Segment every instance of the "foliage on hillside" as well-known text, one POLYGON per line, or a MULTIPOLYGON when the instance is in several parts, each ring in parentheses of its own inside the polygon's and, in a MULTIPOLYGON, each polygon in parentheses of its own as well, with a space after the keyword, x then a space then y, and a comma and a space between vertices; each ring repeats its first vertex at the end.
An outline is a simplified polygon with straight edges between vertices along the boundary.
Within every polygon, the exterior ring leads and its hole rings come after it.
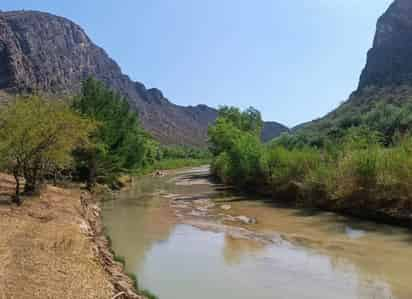
POLYGON ((338 139, 342 138, 350 128, 365 126, 380 133, 384 137, 383 144, 390 145, 394 139, 395 135, 408 133, 412 128, 412 89, 408 86, 395 86, 383 88, 374 87, 366 88, 351 95, 349 99, 335 110, 327 115, 323 118, 310 122, 300 126, 294 130, 294 134, 283 136, 283 144, 290 147, 306 145, 321 147, 330 141, 334 142, 338 139))

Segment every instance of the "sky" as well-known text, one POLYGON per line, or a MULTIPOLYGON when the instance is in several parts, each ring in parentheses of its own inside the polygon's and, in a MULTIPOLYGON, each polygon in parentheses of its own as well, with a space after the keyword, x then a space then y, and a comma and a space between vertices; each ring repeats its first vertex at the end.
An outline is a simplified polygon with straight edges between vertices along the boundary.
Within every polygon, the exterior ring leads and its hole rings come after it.
POLYGON ((230 105, 245 108, 252 106, 260 110, 264 119, 275 121, 291 126, 320 117, 338 106, 357 86, 361 70, 365 66, 367 50, 371 47, 378 17, 385 11, 392 1, 388 0, 165 0, 73 0, 67 1, 45 0, 1 0, 0 10, 31 9, 45 11, 69 18, 83 27, 92 40, 109 54, 132 79, 143 83, 149 88, 158 87, 170 101, 180 105, 206 104, 211 106, 230 105))

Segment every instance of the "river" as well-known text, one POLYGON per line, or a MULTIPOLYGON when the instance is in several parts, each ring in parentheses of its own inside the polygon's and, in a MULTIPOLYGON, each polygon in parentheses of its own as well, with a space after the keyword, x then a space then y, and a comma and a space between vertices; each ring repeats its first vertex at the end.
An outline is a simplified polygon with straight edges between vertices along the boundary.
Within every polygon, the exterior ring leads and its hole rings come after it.
POLYGON ((146 176, 136 180, 132 188, 119 194, 116 200, 107 201, 102 206, 103 221, 111 238, 115 252, 125 258, 127 271, 137 275, 141 287, 148 289, 163 299, 275 299, 313 299, 412 299, 412 234, 406 229, 376 224, 325 212, 292 209, 257 196, 253 197, 237 194, 228 187, 215 183, 209 179, 207 166, 193 169, 174 171, 163 177, 146 176))

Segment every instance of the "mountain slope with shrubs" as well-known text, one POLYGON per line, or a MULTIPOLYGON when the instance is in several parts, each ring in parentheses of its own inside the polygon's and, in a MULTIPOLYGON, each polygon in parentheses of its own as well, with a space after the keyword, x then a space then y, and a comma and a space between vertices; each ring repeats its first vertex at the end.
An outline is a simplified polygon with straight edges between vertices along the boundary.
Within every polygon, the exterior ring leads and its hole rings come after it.
POLYGON ((268 144, 263 144, 259 138, 261 123, 259 113, 252 109, 242 112, 234 108, 225 108, 220 111, 216 125, 210 128, 211 151, 214 155, 212 166, 213 173, 225 183, 234 185, 239 188, 272 196, 275 200, 286 201, 300 206, 320 208, 397 224, 412 225, 412 176, 410 172, 412 165, 412 138, 407 135, 395 134, 387 145, 387 139, 380 132, 365 126, 354 127, 346 130, 344 135, 326 140, 321 147, 305 144, 291 144, 288 136, 281 137, 268 144))

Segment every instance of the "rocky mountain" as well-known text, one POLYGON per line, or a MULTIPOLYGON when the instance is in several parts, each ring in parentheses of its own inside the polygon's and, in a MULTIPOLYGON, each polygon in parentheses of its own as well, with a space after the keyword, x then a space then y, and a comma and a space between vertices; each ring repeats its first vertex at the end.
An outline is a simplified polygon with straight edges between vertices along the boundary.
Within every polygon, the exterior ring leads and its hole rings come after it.
POLYGON ((322 118, 300 125, 291 130, 294 132, 310 131, 315 134, 321 134, 327 132, 332 132, 338 128, 344 128, 359 124, 362 118, 378 104, 389 103, 398 106, 412 104, 412 0, 395 0, 386 11, 378 20, 372 48, 368 51, 366 64, 361 74, 358 87, 342 105, 322 118))
POLYGON ((367 63, 360 78, 359 88, 360 90, 368 86, 382 86, 406 84, 412 84, 412 0, 395 0, 389 8, 378 20, 373 46, 368 52, 367 63))
MULTIPOLYGON (((205 105, 186 107, 175 105, 166 98, 159 89, 154 88, 148 89, 141 83, 132 81, 127 75, 123 74, 118 64, 109 57, 104 50, 93 43, 81 27, 67 19, 46 13, 33 11, 13 11, 9 12, 0 12, 0 90, 9 93, 29 92, 34 90, 41 91, 57 95, 72 95, 79 91, 81 81, 90 76, 102 81, 109 87, 127 97, 132 107, 138 111, 143 125, 156 139, 166 144, 183 144, 197 146, 205 146, 207 138, 207 127, 217 118, 217 111, 205 105)), ((279 130, 270 131, 271 124, 266 129, 265 138, 277 136, 279 130)))

